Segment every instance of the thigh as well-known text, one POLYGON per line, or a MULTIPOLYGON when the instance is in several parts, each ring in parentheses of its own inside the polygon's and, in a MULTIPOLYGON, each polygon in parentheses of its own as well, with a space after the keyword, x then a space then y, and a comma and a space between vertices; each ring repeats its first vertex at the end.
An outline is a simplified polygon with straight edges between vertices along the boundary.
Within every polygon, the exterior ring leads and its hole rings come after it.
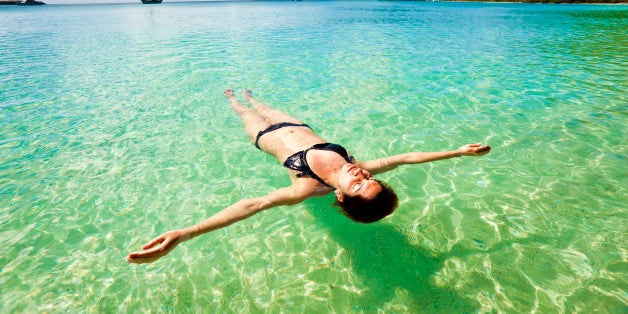
POLYGON ((255 143, 256 138, 259 132, 265 130, 272 124, 260 115, 253 112, 247 112, 240 115, 244 123, 245 130, 249 137, 249 140, 253 143, 255 143))
POLYGON ((259 105, 255 108, 258 113, 262 116, 269 122, 272 124, 275 124, 283 122, 288 122, 300 124, 304 124, 302 121, 290 115, 262 104, 257 104, 259 105))

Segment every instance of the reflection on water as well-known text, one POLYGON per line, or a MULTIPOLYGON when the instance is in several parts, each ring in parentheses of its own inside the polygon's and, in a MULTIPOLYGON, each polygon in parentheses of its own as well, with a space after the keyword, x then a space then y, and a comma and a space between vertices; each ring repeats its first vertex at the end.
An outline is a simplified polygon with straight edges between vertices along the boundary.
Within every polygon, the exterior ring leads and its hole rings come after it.
POLYGON ((3 8, 0 17, 0 198, 0 282, 0 305, 5 312, 68 311, 188 312, 198 308, 222 312, 474 312, 620 312, 626 310, 626 172, 627 12, 624 6, 385 2, 211 2, 203 3, 164 3, 160 6, 124 5, 21 7, 3 8), (252 88, 261 100, 302 118, 329 141, 340 143, 361 160, 414 150, 431 151, 455 148, 467 142, 482 141, 494 147, 490 155, 480 158, 462 158, 400 168, 380 176, 398 191, 400 206, 394 215, 375 225, 356 225, 334 211, 329 197, 266 211, 250 219, 185 243, 157 263, 138 267, 126 264, 123 256, 162 232, 196 223, 241 198, 262 195, 290 183, 284 168, 249 144, 239 120, 221 94, 225 88, 252 88))

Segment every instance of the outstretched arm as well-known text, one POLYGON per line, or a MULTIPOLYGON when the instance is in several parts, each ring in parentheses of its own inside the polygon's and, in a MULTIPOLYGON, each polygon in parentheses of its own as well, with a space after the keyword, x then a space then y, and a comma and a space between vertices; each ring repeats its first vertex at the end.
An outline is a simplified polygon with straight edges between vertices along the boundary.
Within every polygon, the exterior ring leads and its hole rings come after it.
POLYGON ((290 205, 298 203, 304 200, 307 196, 302 193, 298 193, 294 187, 288 187, 276 191, 262 197, 243 199, 228 207, 205 220, 195 225, 183 229, 173 230, 165 233, 155 238, 143 246, 141 251, 133 252, 128 255, 126 259, 131 263, 147 263, 152 262, 167 254, 180 243, 205 233, 222 228, 249 217, 261 211, 266 209, 283 205, 290 205))
POLYGON ((373 175, 386 172, 392 170, 401 165, 422 163, 462 156, 480 156, 488 153, 492 147, 488 146, 484 146, 479 143, 465 145, 456 150, 441 152, 413 152, 401 154, 365 162, 361 163, 360 167, 368 171, 373 175))

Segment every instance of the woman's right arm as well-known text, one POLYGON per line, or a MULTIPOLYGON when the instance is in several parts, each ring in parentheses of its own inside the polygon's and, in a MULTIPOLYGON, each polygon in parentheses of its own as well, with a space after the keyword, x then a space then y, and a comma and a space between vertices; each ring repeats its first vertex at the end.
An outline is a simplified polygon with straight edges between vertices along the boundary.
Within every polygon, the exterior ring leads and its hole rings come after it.
POLYGON ((228 226, 238 221, 248 218, 261 211, 270 208, 285 205, 291 205, 299 203, 308 197, 303 193, 299 193, 297 189, 293 187, 288 187, 276 191, 261 197, 243 199, 215 214, 209 218, 195 225, 183 229, 173 230, 165 233, 155 238, 143 246, 141 251, 133 252, 128 255, 126 259, 131 263, 147 263, 152 262, 167 254, 180 243, 188 240, 205 233, 228 226))
POLYGON ((359 166, 368 171, 373 175, 383 173, 394 169, 401 165, 425 163, 440 160, 463 156, 481 156, 487 154, 491 150, 491 146, 484 146, 479 143, 475 143, 462 146, 456 150, 439 152, 411 152, 378 159, 365 162, 361 162, 359 166))

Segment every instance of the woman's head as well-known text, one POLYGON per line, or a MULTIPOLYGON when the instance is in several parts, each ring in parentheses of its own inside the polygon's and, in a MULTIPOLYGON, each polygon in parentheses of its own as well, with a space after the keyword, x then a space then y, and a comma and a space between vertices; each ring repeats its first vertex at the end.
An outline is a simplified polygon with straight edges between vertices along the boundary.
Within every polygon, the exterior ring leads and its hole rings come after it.
POLYGON ((342 212, 349 218, 357 222, 368 223, 377 221, 392 213, 397 205, 397 197, 392 189, 382 182, 373 178, 369 172, 354 165, 350 164, 345 164, 341 169, 338 178, 338 186, 335 192, 337 197, 336 204, 342 208, 342 212))
POLYGON ((342 202, 342 198, 346 196, 360 196, 367 199, 372 198, 381 191, 381 187, 377 181, 373 179, 373 178, 369 172, 350 163, 347 163, 342 166, 338 174, 338 177, 336 191, 337 198, 342 202))
POLYGON ((378 221, 391 214, 396 208, 398 204, 398 199, 394 191, 388 185, 381 181, 377 180, 372 180, 376 182, 381 188, 378 193, 368 199, 361 196, 351 196, 345 195, 337 198, 336 204, 341 208, 341 212, 350 219, 356 222, 365 223, 370 223, 378 221))

